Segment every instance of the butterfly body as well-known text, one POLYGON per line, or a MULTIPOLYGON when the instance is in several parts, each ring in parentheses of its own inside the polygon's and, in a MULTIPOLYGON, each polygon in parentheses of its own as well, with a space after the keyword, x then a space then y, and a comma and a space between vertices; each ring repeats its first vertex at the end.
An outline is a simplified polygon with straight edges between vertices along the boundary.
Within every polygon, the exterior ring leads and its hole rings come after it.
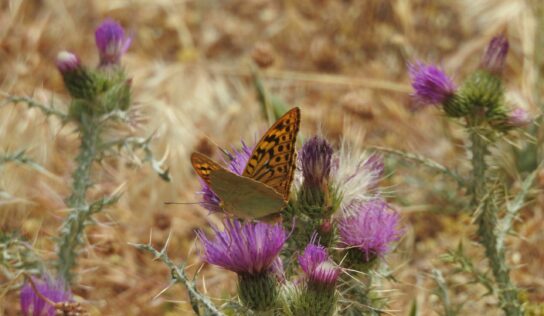
POLYGON ((191 154, 191 161, 196 172, 221 200, 220 206, 229 213, 241 218, 261 218, 278 213, 287 205, 291 184, 294 174, 296 157, 295 144, 300 122, 300 112, 299 108, 293 108, 274 123, 256 145, 242 174, 238 175, 227 170, 203 154, 195 153, 191 154))

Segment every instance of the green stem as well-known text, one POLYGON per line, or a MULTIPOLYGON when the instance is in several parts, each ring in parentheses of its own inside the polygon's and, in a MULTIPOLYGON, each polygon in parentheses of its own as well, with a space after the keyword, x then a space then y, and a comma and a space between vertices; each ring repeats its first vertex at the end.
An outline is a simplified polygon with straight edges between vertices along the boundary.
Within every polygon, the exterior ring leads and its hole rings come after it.
POLYGON ((76 265, 77 253, 78 248, 83 242, 84 229, 89 222, 92 212, 86 200, 86 193, 91 184, 90 173, 92 164, 97 156, 97 148, 99 141, 100 128, 91 117, 84 116, 79 126, 81 143, 79 153, 76 159, 77 167, 72 176, 73 181, 72 186, 72 194, 67 200, 67 205, 72 209, 61 227, 58 245, 58 257, 57 266, 59 274, 69 283, 71 279, 71 269, 76 265))
POLYGON ((131 244, 139 249, 147 251, 154 255, 155 258, 160 260, 170 269, 172 277, 175 283, 179 283, 185 286, 188 291, 189 299, 194 312, 198 315, 201 315, 200 306, 203 306, 204 310, 204 315, 215 316, 223 316, 224 314, 218 310, 210 300, 199 292, 194 283, 188 279, 182 266, 178 266, 169 258, 164 249, 160 252, 148 244, 131 244))
POLYGON ((476 129, 471 131, 470 137, 472 142, 472 155, 473 179, 472 183, 473 205, 481 209, 476 212, 477 217, 479 241, 485 249, 485 254, 489 260, 494 277, 499 289, 499 299, 501 303, 501 307, 507 316, 520 316, 523 314, 521 305, 518 297, 518 293, 517 289, 512 282, 509 275, 509 268, 506 263, 505 250, 503 246, 498 244, 497 240, 496 228, 498 224, 497 209, 493 203, 492 190, 489 190, 486 184, 487 178, 486 178, 488 167, 485 158, 488 153, 489 140, 476 129))

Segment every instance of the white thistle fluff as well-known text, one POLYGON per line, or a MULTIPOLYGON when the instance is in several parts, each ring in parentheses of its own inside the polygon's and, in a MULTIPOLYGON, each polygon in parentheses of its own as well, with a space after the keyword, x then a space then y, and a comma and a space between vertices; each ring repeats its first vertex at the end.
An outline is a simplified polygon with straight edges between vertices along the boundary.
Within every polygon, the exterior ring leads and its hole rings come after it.
POLYGON ((334 154, 332 164, 331 177, 334 187, 340 190, 342 197, 342 201, 339 208, 344 212, 348 211, 348 206, 356 201, 367 201, 376 197, 377 193, 375 189, 378 180, 381 176, 381 171, 372 168, 370 163, 368 163, 372 156, 365 151, 349 145, 344 141, 341 145, 340 149, 334 154))

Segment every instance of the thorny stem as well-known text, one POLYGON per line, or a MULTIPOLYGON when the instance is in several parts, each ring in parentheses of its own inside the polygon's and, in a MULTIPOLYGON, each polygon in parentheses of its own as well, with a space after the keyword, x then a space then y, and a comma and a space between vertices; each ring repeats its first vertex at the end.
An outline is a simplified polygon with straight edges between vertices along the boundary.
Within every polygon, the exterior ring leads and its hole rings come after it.
POLYGON ((25 103, 30 108, 34 107, 40 109, 44 114, 48 115, 53 115, 58 117, 63 120, 67 118, 66 114, 51 107, 42 104, 29 97, 19 96, 13 96, 2 93, 6 97, 4 102, 1 104, 12 103, 25 103))
POLYGON ((72 194, 67 200, 67 205, 72 209, 61 227, 58 245, 58 258, 57 265, 59 274, 63 277, 66 282, 70 282, 71 278, 71 269, 75 266, 77 257, 77 249, 83 242, 84 227, 88 224, 93 213, 85 198, 87 190, 91 184, 90 173, 91 167, 97 155, 97 148, 99 141, 100 125, 95 123, 92 117, 84 116, 79 126, 81 143, 79 153, 76 159, 77 167, 72 176, 73 181, 72 186, 72 194))
POLYGON ((440 270, 433 269, 432 276, 434 280, 437 285, 437 290, 436 294, 440 299, 443 305, 444 310, 443 315, 446 316, 454 316, 458 313, 452 306, 449 296, 446 282, 440 270))
POLYGON ((385 154, 394 155, 406 160, 412 161, 423 165, 431 169, 433 169, 441 173, 450 177, 457 182, 459 186, 464 187, 466 186, 465 180, 458 174, 454 171, 444 166, 439 163, 428 158, 420 155, 399 150, 377 146, 370 146, 369 149, 374 150, 381 152, 385 154))
POLYGON ((206 296, 200 294, 193 281, 188 279, 182 266, 178 266, 173 262, 171 260, 166 253, 165 249, 159 252, 149 244, 132 244, 139 249, 147 251, 153 254, 155 258, 161 260, 171 271, 172 277, 175 283, 179 283, 185 286, 188 292, 190 302, 194 311, 197 315, 201 315, 199 304, 204 307, 204 315, 211 316, 223 316, 224 314, 220 312, 206 296))
POLYGON ((493 194, 486 185, 487 180, 486 175, 488 168, 485 158, 488 153, 489 140, 475 128, 470 133, 472 156, 473 177, 472 182, 473 205, 479 208, 476 213, 477 217, 479 241, 485 249, 486 255, 490 263, 494 277, 499 289, 499 299, 501 303, 501 307, 507 316, 522 316, 522 308, 518 298, 518 292, 511 280, 509 274, 509 269, 506 263, 505 250, 503 246, 498 244, 496 229, 498 224, 497 211, 498 211, 493 202, 493 198, 489 196, 493 194))

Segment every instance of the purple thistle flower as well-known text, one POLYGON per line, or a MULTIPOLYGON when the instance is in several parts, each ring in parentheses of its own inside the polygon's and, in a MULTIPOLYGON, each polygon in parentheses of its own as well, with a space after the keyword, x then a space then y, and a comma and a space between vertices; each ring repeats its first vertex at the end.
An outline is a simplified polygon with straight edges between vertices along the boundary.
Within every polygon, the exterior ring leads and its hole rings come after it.
POLYGON ((279 254, 287 238, 287 235, 281 224, 272 225, 262 222, 258 222, 242 223, 235 219, 225 219, 224 224, 225 229, 222 231, 216 227, 212 227, 215 234, 215 239, 211 240, 206 237, 202 231, 197 231, 197 235, 204 249, 203 260, 209 263, 220 266, 228 270, 245 275, 258 275, 270 270, 273 265, 277 268, 275 261, 279 254))
POLYGON ((100 66, 114 65, 119 63, 122 56, 128 49, 132 41, 131 37, 127 37, 123 28, 120 24, 115 21, 107 18, 95 31, 95 41, 99 52, 100 60, 100 66))
POLYGON ((507 122, 509 126, 514 127, 522 127, 527 125, 531 122, 531 118, 529 114, 525 109, 518 107, 517 107, 510 112, 508 116, 507 122))
POLYGON ((32 280, 39 294, 36 293, 29 282, 25 283, 20 292, 20 302, 22 314, 25 316, 52 316, 56 315, 55 307, 51 303, 67 302, 72 300, 72 295, 70 291, 66 289, 65 284, 62 280, 54 280, 49 277, 45 277, 42 279, 33 278, 32 280), (39 296, 41 295, 52 302, 47 302, 39 296))
POLYGON ((309 281, 314 284, 330 285, 334 285, 340 273, 340 270, 330 259, 325 248, 315 242, 318 235, 314 234, 310 242, 306 247, 302 255, 298 256, 298 262, 302 269, 309 278, 309 281))
POLYGON ((60 51, 57 56, 56 63, 58 70, 63 74, 70 72, 72 72, 80 68, 81 64, 80 60, 77 55, 67 51, 60 51))
POLYGON ((485 52, 481 63, 481 67, 496 75, 500 75, 504 67, 505 62, 509 47, 508 39, 502 35, 498 35, 493 38, 488 45, 485 52))
POLYGON ((300 158, 302 166, 302 171, 304 179, 304 184, 312 187, 316 187, 320 188, 328 182, 331 170, 331 161, 333 153, 332 146, 324 139, 317 136, 314 136, 304 143, 301 151, 300 158))
POLYGON ((345 216, 339 219, 339 232, 341 243, 345 248, 358 248, 366 257, 367 262, 374 257, 382 257, 389 249, 390 243, 400 239, 402 232, 399 228, 399 214, 389 208, 388 204, 383 200, 379 199, 375 199, 367 202, 356 201, 349 206, 345 216))
POLYGON ((323 246, 310 243, 305 249, 303 254, 298 257, 299 264, 304 272, 309 275, 314 271, 319 264, 327 260, 328 260, 328 255, 326 250, 323 246))
POLYGON ((409 66, 409 73, 414 91, 413 96, 419 106, 436 105, 443 103, 454 94, 457 88, 452 79, 447 76, 444 72, 434 65, 427 65, 419 61, 409 66))
MULTIPOLYGON (((225 159, 224 161, 228 166, 228 170, 238 175, 242 175, 244 169, 251 155, 253 149, 249 147, 242 141, 242 146, 239 150, 234 148, 232 150, 229 154, 231 159, 228 163, 225 159)), ((221 201, 217 195, 213 191, 204 181, 200 180, 201 187, 201 191, 197 192, 202 195, 202 201, 200 202, 201 206, 207 209, 211 212, 219 212, 222 210, 220 206, 221 201)))

